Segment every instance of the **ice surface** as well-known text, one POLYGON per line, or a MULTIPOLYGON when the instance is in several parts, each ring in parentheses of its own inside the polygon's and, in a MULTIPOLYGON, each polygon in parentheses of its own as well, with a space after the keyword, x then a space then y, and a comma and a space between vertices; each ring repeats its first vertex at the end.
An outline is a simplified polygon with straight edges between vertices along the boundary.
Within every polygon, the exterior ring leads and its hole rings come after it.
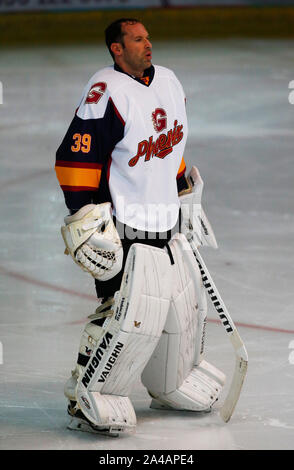
MULTIPOLYGON (((188 169, 193 163, 198 166, 205 184, 203 198, 205 208, 217 236, 219 251, 202 250, 202 255, 235 322, 245 324, 238 328, 249 352, 249 370, 242 394, 232 419, 227 425, 222 422, 218 413, 221 403, 209 414, 149 410, 150 399, 140 382, 131 396, 138 418, 137 432, 115 440, 67 430, 66 402, 63 396, 63 384, 75 362, 81 330, 86 317, 93 312, 96 305, 93 282, 65 255, 59 228, 67 211, 53 169, 56 150, 69 124, 84 85, 96 70, 110 62, 105 46, 21 48, 1 50, 0 79, 3 85, 3 102, 0 106, 1 165, 0 180, 1 201, 0 264, 1 325, 0 336, 0 449, 239 449, 293 449, 294 433, 294 365, 291 360, 294 335, 293 311, 294 307, 293 273, 294 259, 294 186, 293 182, 294 106, 288 102, 288 83, 294 79, 294 41, 232 40, 154 43, 154 62, 172 68, 181 80, 187 95, 187 108, 190 130, 185 157, 188 169)), ((206 358, 231 377, 234 365, 233 351, 221 326, 210 321, 207 330, 206 358)), ((209 319, 217 318, 210 305, 209 319)))

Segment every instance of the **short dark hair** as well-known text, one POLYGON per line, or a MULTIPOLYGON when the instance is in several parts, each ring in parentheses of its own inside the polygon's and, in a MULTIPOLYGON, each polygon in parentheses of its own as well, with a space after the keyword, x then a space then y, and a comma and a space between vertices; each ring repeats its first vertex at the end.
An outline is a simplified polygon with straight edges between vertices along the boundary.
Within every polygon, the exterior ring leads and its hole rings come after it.
POLYGON ((142 22, 137 19, 133 18, 121 18, 111 23, 105 30, 105 41, 109 51, 113 59, 114 59, 114 55, 112 51, 111 50, 111 44, 116 42, 120 43, 124 48, 124 44, 123 39, 124 34, 122 31, 122 24, 124 23, 133 24, 140 23, 142 22))

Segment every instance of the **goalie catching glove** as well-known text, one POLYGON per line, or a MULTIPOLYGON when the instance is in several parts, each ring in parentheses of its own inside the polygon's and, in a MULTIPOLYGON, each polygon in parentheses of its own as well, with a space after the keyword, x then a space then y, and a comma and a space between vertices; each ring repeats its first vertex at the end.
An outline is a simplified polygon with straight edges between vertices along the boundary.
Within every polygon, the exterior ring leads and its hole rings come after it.
POLYGON ((62 226, 61 231, 66 247, 65 253, 70 254, 74 261, 85 271, 89 273, 95 278, 104 281, 112 278, 119 273, 122 267, 123 255, 123 251, 122 244, 112 219, 111 207, 110 203, 97 204, 90 204, 83 207, 73 215, 64 217, 65 226, 62 226))

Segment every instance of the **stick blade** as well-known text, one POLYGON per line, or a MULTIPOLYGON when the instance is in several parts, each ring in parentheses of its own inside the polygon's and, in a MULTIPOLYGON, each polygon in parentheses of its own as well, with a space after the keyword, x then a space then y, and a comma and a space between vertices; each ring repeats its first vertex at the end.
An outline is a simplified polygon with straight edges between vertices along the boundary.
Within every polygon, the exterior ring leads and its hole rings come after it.
POLYGON ((239 398, 244 381, 247 372, 248 364, 248 360, 244 360, 242 357, 237 357, 235 367, 234 373, 228 394, 222 407, 220 411, 220 415, 226 424, 230 419, 233 413, 239 398))

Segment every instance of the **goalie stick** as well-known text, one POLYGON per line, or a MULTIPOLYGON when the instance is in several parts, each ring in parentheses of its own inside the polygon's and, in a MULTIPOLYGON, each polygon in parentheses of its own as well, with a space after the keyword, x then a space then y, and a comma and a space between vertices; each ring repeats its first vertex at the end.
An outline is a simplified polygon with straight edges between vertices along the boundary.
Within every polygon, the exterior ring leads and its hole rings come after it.
POLYGON ((236 359, 234 372, 229 391, 220 412, 221 417, 225 422, 229 422, 239 398, 248 367, 248 355, 245 346, 229 313, 220 295, 208 270, 192 238, 189 241, 200 270, 203 283, 214 306, 230 340, 234 350, 236 359))

